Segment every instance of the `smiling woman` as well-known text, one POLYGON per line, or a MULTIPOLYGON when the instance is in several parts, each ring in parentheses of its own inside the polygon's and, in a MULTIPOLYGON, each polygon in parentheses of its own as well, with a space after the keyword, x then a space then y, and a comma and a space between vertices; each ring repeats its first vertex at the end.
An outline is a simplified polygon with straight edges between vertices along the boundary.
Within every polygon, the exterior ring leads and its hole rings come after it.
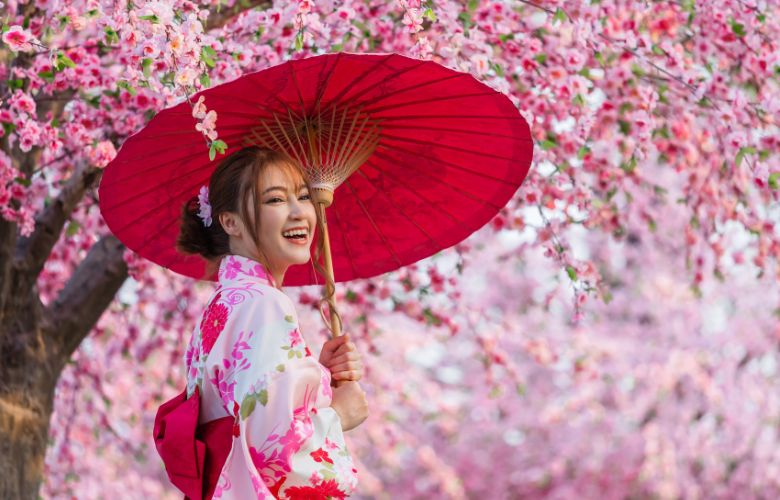
POLYGON ((325 344, 319 363, 311 353, 298 328, 297 315, 292 300, 280 290, 287 267, 310 260, 310 247, 318 219, 306 179, 295 163, 276 151, 249 146, 223 160, 199 195, 187 201, 183 208, 177 247, 180 252, 201 255, 210 262, 209 274, 217 266, 218 284, 190 340, 185 357, 187 392, 160 408, 154 436, 171 480, 189 496, 200 491, 204 498, 344 498, 356 488, 357 473, 342 434, 367 418, 366 396, 355 382, 362 376, 362 366, 353 344, 342 337, 325 344), (192 439, 205 441, 207 448, 204 469, 198 476, 203 482, 192 489, 190 469, 187 451, 195 448, 192 439), (183 421, 195 412, 200 431, 181 442, 182 433, 164 430, 187 428, 183 421), (331 389, 331 380, 353 381, 331 389), (356 371, 346 377, 339 367, 356 371))

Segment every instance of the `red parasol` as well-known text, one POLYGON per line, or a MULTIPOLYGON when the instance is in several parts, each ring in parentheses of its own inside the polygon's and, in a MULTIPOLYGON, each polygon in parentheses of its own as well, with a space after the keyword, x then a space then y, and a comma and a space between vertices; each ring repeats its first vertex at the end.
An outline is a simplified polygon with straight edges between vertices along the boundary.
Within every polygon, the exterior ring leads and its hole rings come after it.
MULTIPOLYGON (((509 99, 469 75, 440 65, 395 54, 364 54, 336 53, 290 61, 197 93, 193 101, 204 95, 206 108, 216 111, 218 136, 228 144, 227 154, 251 144, 270 146, 296 157, 322 188, 321 204, 326 210, 335 282, 371 277, 420 260, 463 240, 495 216, 521 185, 530 167, 533 145, 528 125, 509 99)), ((186 102, 159 112, 144 129, 127 139, 103 175, 99 191, 101 212, 112 232, 137 254, 178 273, 202 279, 206 264, 200 257, 180 255, 175 249, 180 207, 206 183, 222 156, 210 161, 203 135, 195 129, 190 105, 186 102)), ((285 275, 285 286, 321 283, 310 265, 291 266, 285 275)))

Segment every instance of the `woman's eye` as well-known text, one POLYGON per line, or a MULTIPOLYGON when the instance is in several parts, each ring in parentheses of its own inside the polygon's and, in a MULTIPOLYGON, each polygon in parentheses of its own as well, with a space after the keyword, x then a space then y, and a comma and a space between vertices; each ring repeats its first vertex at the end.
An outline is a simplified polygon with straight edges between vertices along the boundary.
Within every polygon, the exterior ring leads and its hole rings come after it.
POLYGON ((299 199, 303 200, 307 200, 311 199, 311 198, 309 194, 304 194, 306 195, 302 195, 299 199))
POLYGON ((267 203, 272 203, 284 201, 282 199, 278 197, 274 197, 274 198, 269 199, 268 198, 267 203))

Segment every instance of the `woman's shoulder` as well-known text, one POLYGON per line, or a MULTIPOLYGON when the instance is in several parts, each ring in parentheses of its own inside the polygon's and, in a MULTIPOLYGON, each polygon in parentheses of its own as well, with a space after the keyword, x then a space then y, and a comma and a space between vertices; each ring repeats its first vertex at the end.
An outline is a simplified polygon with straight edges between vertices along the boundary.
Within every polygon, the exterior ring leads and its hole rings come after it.
MULTIPOLYGON (((291 315, 295 316, 295 308, 293 300, 286 294, 282 291, 270 285, 257 283, 253 283, 251 289, 246 290, 248 293, 240 301, 234 304, 240 312, 274 312, 286 315, 291 315)), ((231 301, 230 296, 225 299, 231 301)))

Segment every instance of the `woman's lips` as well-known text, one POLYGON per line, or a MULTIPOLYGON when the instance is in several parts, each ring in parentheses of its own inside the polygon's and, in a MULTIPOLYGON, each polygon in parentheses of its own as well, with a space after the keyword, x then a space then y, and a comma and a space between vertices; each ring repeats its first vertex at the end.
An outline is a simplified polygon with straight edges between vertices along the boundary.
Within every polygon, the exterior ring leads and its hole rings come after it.
POLYGON ((308 234, 306 237, 302 238, 283 238, 289 242, 298 245, 304 245, 308 243, 308 238, 309 240, 308 234))

